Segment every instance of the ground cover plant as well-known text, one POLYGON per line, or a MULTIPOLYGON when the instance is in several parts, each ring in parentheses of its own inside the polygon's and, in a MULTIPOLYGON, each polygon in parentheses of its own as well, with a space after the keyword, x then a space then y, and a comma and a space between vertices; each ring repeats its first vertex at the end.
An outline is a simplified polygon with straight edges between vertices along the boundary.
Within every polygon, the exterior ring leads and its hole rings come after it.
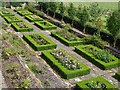
POLYGON ((77 59, 73 56, 63 49, 59 49, 57 50, 53 50, 45 51, 42 53, 42 57, 49 63, 47 64, 50 64, 53 69, 57 70, 57 71, 61 76, 62 77, 66 79, 73 78, 78 76, 82 76, 90 73, 90 69, 85 65, 82 63, 77 59))
POLYGON ((33 49, 36 50, 41 50, 39 51, 43 50, 46 50, 56 48, 56 44, 49 39, 44 36, 45 35, 39 34, 25 34, 23 37, 23 38, 27 43, 28 41, 28 45, 29 43, 33 49))
POLYGON ((17 22, 23 21, 18 17, 16 16, 4 16, 5 19, 8 23, 17 22))
POLYGON ((61 30, 53 32, 52 31, 51 35, 62 42, 64 44, 68 46, 72 46, 79 45, 82 43, 82 40, 78 37, 67 30, 61 30))
POLYGON ((30 25, 25 22, 15 22, 13 23, 12 24, 13 28, 17 31, 20 32, 33 31, 33 29, 30 25))
POLYGON ((49 22, 44 20, 44 21, 35 22, 35 26, 36 25, 42 29, 43 30, 49 30, 58 29, 56 28, 58 27, 53 24, 49 22))
POLYGON ((119 59, 114 56, 111 54, 110 53, 110 52, 106 50, 102 50, 94 46, 90 45, 85 45, 83 46, 79 46, 75 48, 75 51, 81 55, 85 58, 92 62, 93 63, 97 66, 102 69, 109 69, 114 68, 120 66, 120 64, 119 59))
POLYGON ((28 19, 28 20, 33 22, 38 21, 42 21, 44 20, 40 17, 36 15, 28 15, 24 17, 28 19))
POLYGON ((91 78, 87 80, 83 80, 83 81, 76 83, 76 90, 82 89, 81 90, 87 89, 90 90, 99 90, 97 89, 104 90, 117 90, 119 89, 115 87, 117 86, 112 85, 112 84, 102 77, 100 76, 96 76, 98 77, 91 78))
POLYGON ((23 16, 30 15, 34 14, 32 13, 27 10, 19 10, 16 12, 23 16))

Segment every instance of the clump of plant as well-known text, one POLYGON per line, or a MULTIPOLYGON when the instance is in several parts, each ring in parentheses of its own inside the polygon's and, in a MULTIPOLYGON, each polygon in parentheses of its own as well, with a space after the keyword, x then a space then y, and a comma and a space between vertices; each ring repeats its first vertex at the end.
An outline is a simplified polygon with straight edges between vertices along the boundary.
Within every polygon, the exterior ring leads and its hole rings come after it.
POLYGON ((98 81, 91 81, 86 84, 91 90, 98 90, 98 88, 101 90, 107 90, 107 86, 102 82, 98 81))
POLYGON ((66 54, 66 52, 65 51, 61 49, 62 50, 56 50, 50 53, 60 62, 60 63, 68 69, 71 70, 79 69, 82 68, 80 65, 79 61, 76 60, 71 57, 70 55, 66 54))
POLYGON ((98 47, 102 48, 106 45, 108 44, 108 43, 104 41, 99 37, 95 35, 91 36, 90 34, 89 36, 85 37, 82 39, 84 44, 91 44, 98 47))

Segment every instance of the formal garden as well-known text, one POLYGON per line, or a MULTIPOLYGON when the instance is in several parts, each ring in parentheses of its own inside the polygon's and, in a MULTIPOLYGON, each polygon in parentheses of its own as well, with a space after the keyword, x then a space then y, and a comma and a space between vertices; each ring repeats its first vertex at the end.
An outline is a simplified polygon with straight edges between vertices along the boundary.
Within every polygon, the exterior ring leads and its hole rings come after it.
POLYGON ((38 89, 55 89, 59 88, 63 90, 71 89, 72 90, 98 90, 96 89, 103 90, 119 90, 120 86, 119 87, 120 79, 120 71, 119 73, 120 65, 120 17, 120 13, 118 9, 112 7, 115 3, 109 3, 111 6, 111 8, 105 3, 99 3, 95 2, 91 3, 87 3, 77 2, 79 3, 71 2, 12 2, 8 3, 4 1, 0 9, 1 27, 2 32, 1 34, 2 38, 0 38, 2 42, 1 46, 2 50, 2 67, 1 71, 5 87, 1 88, 16 88, 24 90, 33 88, 38 89), (102 4, 104 4, 107 6, 102 7, 101 8, 102 4))

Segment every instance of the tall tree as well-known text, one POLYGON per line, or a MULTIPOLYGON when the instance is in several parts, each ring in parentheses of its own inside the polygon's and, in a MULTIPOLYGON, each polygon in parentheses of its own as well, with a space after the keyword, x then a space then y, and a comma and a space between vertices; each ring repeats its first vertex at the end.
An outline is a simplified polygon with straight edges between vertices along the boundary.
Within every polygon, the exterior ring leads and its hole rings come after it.
POLYGON ((107 25, 108 29, 112 35, 114 39, 114 43, 113 41, 114 48, 116 46, 116 42, 120 34, 119 35, 120 31, 120 12, 116 11, 114 11, 110 17, 107 22, 107 25))
POLYGON ((60 13, 62 17, 61 21, 63 21, 63 17, 64 17, 66 11, 66 7, 64 5, 62 1, 59 5, 59 13, 60 13))
POLYGON ((82 25, 84 26, 83 32, 85 33, 86 29, 86 25, 89 20, 90 16, 89 17, 89 13, 86 7, 83 7, 83 9, 80 5, 77 12, 77 17, 82 25))
POLYGON ((68 15, 72 20, 72 25, 73 27, 74 20, 76 16, 76 8, 75 8, 73 3, 70 3, 68 9, 68 15))

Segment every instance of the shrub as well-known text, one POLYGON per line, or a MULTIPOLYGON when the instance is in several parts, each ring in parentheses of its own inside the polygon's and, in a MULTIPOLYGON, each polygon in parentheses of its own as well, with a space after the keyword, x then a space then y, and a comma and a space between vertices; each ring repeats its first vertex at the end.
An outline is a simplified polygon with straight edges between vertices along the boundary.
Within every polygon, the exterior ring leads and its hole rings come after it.
POLYGON ((114 68, 120 66, 120 64, 119 59, 114 56, 106 51, 100 49, 94 46, 90 45, 86 45, 82 46, 79 46, 75 48, 75 50, 78 54, 82 55, 82 56, 90 61, 100 68, 102 69, 106 69, 104 70, 114 68), (90 49, 87 49, 88 48, 90 49))
POLYGON ((115 76, 114 76, 119 82, 120 80, 120 72, 115 73, 115 76))
POLYGON ((36 15, 29 15, 25 16, 26 20, 27 18, 28 20, 33 22, 38 21, 43 21, 43 19, 36 15))
POLYGON ((51 49, 56 48, 56 44, 53 42, 48 38, 41 34, 35 34, 34 37, 35 35, 38 36, 38 39, 36 39, 30 36, 33 36, 33 34, 24 34, 23 37, 24 40, 35 50, 39 51, 51 49), (41 39, 39 41, 39 37, 43 39, 41 39), (43 42, 47 42, 44 44, 43 43, 43 42), (41 43, 42 41, 42 44, 39 43, 41 43))
POLYGON ((19 10, 16 12, 23 16, 30 15, 34 14, 32 13, 27 10, 19 10))
MULTIPOLYGON (((90 69, 85 65, 82 63, 77 59, 73 56, 64 50, 62 49, 64 53, 63 57, 64 56, 63 58, 67 57, 68 56, 70 57, 68 58, 73 60, 73 62, 77 62, 76 65, 79 61, 79 64, 75 70, 75 68, 71 68, 67 69, 69 68, 65 65, 63 64, 66 64, 62 61, 59 61, 63 59, 62 58, 59 58, 58 60, 58 57, 57 59, 55 55, 51 54, 52 53, 55 51, 51 50, 42 52, 42 56, 46 61, 47 63, 51 65, 51 67, 57 71, 58 71, 58 72, 61 76, 62 77, 66 79, 75 78, 73 77, 82 76, 90 73, 90 69)), ((69 66, 71 66, 70 63, 69 66)), ((70 61, 70 60, 66 60, 69 61, 70 61)))
POLYGON ((75 90, 85 90, 83 89, 92 90, 98 90, 96 89, 105 90, 117 90, 119 89, 115 87, 117 86, 112 85, 112 84, 102 77, 100 76, 96 76, 98 77, 91 78, 87 80, 82 80, 84 81, 78 82, 77 81, 76 86, 75 90))
POLYGON ((3 7, 0 11, 0 15, 3 16, 12 16, 15 15, 8 10, 10 9, 5 9, 3 7))

